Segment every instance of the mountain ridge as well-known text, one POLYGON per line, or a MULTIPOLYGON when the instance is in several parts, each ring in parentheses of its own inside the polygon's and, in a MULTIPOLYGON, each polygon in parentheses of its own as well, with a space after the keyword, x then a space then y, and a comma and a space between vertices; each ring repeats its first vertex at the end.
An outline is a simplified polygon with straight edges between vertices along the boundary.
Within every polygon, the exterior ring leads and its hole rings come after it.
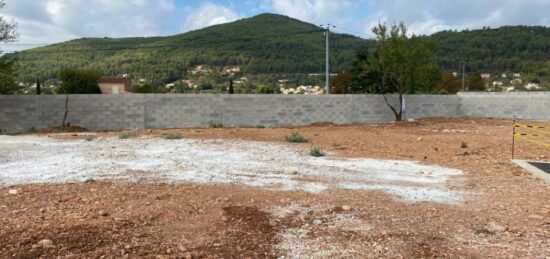
MULTIPOLYGON (((199 65, 217 67, 240 66, 244 74, 292 74, 324 72, 325 44, 324 30, 315 25, 282 15, 266 13, 252 17, 171 36, 112 38, 82 38, 8 55, 19 59, 19 80, 33 82, 38 77, 42 79, 55 79, 59 70, 66 67, 96 69, 111 75, 130 74, 138 78, 145 78, 162 84, 185 78, 186 73, 199 65)), ((434 59, 443 70, 454 71, 461 71, 462 64, 466 64, 468 72, 487 72, 491 73, 512 72, 535 73, 540 76, 550 76, 550 28, 539 26, 504 26, 496 29, 485 28, 477 30, 449 31, 441 31, 425 37, 434 41, 440 47, 434 59)), ((373 41, 348 34, 331 33, 331 72, 349 70, 357 51, 372 46, 373 41)))

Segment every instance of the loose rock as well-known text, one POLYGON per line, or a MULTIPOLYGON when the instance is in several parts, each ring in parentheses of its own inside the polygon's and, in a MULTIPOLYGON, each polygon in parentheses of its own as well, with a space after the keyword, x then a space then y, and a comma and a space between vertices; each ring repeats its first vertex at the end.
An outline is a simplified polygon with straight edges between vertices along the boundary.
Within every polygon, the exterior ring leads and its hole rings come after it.
POLYGON ((45 248, 55 248, 55 246, 52 240, 48 239, 44 239, 40 241, 36 244, 40 247, 45 248))

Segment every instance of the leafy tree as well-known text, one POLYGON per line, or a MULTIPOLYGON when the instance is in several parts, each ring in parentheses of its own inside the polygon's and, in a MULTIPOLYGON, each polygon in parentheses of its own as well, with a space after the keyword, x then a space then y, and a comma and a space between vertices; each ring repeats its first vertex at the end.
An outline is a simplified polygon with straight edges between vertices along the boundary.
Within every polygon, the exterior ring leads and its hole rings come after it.
MULTIPOLYGON (((12 57, 8 58, 3 57, 5 58, 0 59, 0 94, 13 94, 17 91, 16 76, 16 63, 17 59, 12 57)), ((16 31, 17 24, 13 21, 6 21, 4 17, 0 16, 0 43, 9 43, 14 41, 20 36, 16 31)), ((5 6, 5 0, 0 0, 0 9, 5 6)), ((0 49, 0 54, 4 53, 0 49)))
MULTIPOLYGON (((156 93, 167 93, 167 92, 166 88, 162 87, 155 87, 149 84, 141 84, 143 85, 138 85, 134 86, 134 92, 137 93, 145 94, 156 93)), ((176 88, 178 89, 182 89, 181 86, 180 88, 176 88)))
MULTIPOLYGON (((385 88, 388 84, 392 85, 399 96, 399 107, 395 107, 389 103, 385 95, 384 99, 394 114, 397 121, 402 120, 403 95, 406 91, 407 86, 415 87, 414 78, 421 68, 431 64, 433 55, 436 49, 435 44, 423 37, 413 35, 408 37, 407 28, 404 23, 400 23, 389 28, 384 24, 380 24, 372 29, 376 37, 376 45, 366 67, 370 72, 379 75, 379 88, 383 95, 389 90, 394 90, 385 88)), ((416 91, 413 87, 410 91, 414 93, 416 91)))
POLYGON ((274 85, 259 85, 257 88, 256 93, 259 94, 280 94, 280 90, 278 86, 274 85))
POLYGON ((59 80, 61 84, 60 88, 58 89, 58 93, 65 94, 100 94, 101 91, 97 83, 102 73, 94 70, 85 70, 71 69, 65 68, 60 71, 59 76, 59 80))
POLYGON ((352 86, 352 74, 349 72, 343 72, 332 78, 331 77, 330 84, 330 93, 333 94, 348 94, 351 86, 352 86))
POLYGON ((414 76, 414 80, 410 82, 407 88, 407 93, 413 94, 418 93, 430 93, 434 92, 435 87, 438 82, 441 78, 442 74, 440 70, 437 66, 432 64, 433 65, 429 65, 420 67, 414 76))
POLYGON ((484 80, 482 78, 480 73, 474 73, 474 74, 468 77, 469 92, 470 91, 485 91, 486 89, 484 80))
POLYGON ((6 95, 7 94, 14 94, 18 89, 16 79, 15 70, 16 60, 0 59, 0 94, 6 95))
POLYGON ((448 72, 442 74, 441 78, 437 84, 436 83, 436 88, 435 88, 438 93, 445 94, 456 94, 461 88, 461 83, 452 73, 448 72))

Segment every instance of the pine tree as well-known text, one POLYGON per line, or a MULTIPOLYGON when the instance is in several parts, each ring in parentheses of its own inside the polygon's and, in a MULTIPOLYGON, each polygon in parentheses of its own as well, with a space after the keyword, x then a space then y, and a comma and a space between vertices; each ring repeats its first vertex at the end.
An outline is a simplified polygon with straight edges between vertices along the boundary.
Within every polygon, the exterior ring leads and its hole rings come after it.
POLYGON ((229 86, 229 88, 228 93, 230 94, 234 94, 233 79, 230 79, 229 86))
POLYGON ((36 86, 36 95, 41 95, 41 88, 40 83, 38 78, 37 77, 36 86))

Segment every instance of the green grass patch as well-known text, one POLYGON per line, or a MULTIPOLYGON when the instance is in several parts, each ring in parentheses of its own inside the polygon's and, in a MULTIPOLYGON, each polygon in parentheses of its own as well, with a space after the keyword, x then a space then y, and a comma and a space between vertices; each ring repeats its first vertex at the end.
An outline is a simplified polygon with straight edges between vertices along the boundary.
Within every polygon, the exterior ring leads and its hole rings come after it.
POLYGON ((123 132, 119 135, 119 139, 127 139, 135 137, 139 136, 138 135, 138 133, 134 131, 125 131, 127 132, 123 132))
POLYGON ((292 136, 287 136, 286 139, 288 142, 295 143, 307 143, 308 141, 307 139, 300 135, 300 133, 296 132, 294 132, 290 135, 292 136))
POLYGON ((85 140, 89 142, 93 141, 96 137, 97 136, 89 135, 87 136, 85 136, 85 140))
POLYGON ((309 154, 314 157, 324 157, 326 155, 323 151, 318 148, 313 148, 311 149, 309 154))
POLYGON ((223 123, 219 123, 211 122, 210 121, 209 128, 224 128, 224 127, 223 123))
POLYGON ((178 140, 183 138, 184 137, 180 134, 167 134, 169 135, 165 135, 164 138, 164 139, 171 140, 178 140))

